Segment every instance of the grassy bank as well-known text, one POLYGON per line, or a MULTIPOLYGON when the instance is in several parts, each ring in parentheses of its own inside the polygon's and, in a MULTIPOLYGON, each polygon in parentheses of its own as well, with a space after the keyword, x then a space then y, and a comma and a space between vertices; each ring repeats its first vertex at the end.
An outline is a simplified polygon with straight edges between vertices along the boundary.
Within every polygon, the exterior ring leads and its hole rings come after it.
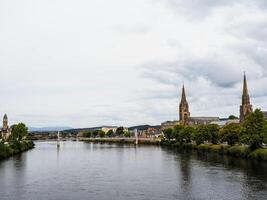
MULTIPOLYGON (((135 138, 81 138, 78 140, 87 142, 102 143, 112 143, 129 144, 134 144, 135 142, 135 138)), ((138 144, 142 144, 155 145, 159 145, 160 141, 159 140, 149 139, 144 139, 140 138, 138 141, 138 144)))
POLYGON ((230 156, 244 158, 249 159, 253 159, 258 160, 267 161, 267 149, 262 148, 251 151, 247 146, 241 145, 237 145, 233 146, 220 144, 202 144, 198 145, 194 144, 185 144, 187 143, 181 144, 177 143, 168 141, 162 141, 161 144, 163 146, 167 146, 175 148, 189 149, 199 151, 197 152, 210 153, 216 153, 222 155, 228 155, 230 156))
POLYGON ((6 144, 0 143, 0 160, 7 158, 11 156, 28 150, 34 148, 34 143, 31 141, 24 141, 20 142, 15 142, 11 144, 6 144))

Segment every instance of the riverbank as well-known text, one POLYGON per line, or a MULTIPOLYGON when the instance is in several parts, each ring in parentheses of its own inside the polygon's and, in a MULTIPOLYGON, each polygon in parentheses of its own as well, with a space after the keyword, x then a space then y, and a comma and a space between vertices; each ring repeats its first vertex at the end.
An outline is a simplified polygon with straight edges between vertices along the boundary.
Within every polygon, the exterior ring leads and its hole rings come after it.
MULTIPOLYGON (((164 140, 161 141, 157 139, 147 138, 139 138, 138 143, 141 144, 156 145, 160 145, 164 147, 176 148, 188 150, 192 150, 204 153, 214 153, 222 155, 226 155, 234 157, 257 160, 262 161, 267 161, 267 149, 265 148, 257 149, 253 151, 250 150, 247 146, 241 145, 236 145, 232 146, 223 144, 202 144, 198 145, 190 143, 188 145, 187 143, 181 144, 164 140)), ((117 143, 134 144, 135 142, 135 138, 79 138, 79 141, 98 143, 117 143)))
POLYGON ((28 140, 27 141, 23 141, 10 144, 6 144, 0 143, 0 160, 10 157, 16 154, 18 154, 31 149, 34 148, 34 143, 32 141, 28 140))
MULTIPOLYGON (((79 141, 89 142, 100 143, 120 143, 135 144, 136 139, 134 138, 79 138, 79 141)), ((149 138, 139 138, 138 140, 138 144, 156 145, 158 145, 160 144, 160 140, 149 138)))
POLYGON ((267 161, 267 149, 265 148, 255 149, 257 150, 251 151, 248 146, 240 145, 236 145, 232 146, 223 144, 202 144, 198 145, 190 143, 188 145, 187 143, 181 144, 177 143, 173 143, 169 141, 164 141, 164 140, 160 142, 161 146, 165 146, 173 148, 185 149, 189 150, 193 150, 204 153, 214 153, 222 155, 226 155, 234 157, 257 160, 262 161, 267 161))

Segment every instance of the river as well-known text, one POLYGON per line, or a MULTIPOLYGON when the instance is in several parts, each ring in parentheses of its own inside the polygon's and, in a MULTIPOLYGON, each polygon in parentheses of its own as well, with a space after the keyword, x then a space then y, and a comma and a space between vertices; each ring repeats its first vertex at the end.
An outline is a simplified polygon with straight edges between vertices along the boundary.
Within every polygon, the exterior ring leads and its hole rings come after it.
POLYGON ((36 142, 36 148, 29 151, 2 161, 0 161, 0 200, 7 200, 119 200, 167 200, 186 199, 206 200, 208 199, 229 200, 248 199, 246 200, 267 199, 267 163, 262 163, 245 160, 214 155, 206 155, 194 153, 179 152, 165 148, 154 146, 139 146, 119 144, 98 144, 70 141, 61 143, 60 149, 56 149, 56 142, 36 142))

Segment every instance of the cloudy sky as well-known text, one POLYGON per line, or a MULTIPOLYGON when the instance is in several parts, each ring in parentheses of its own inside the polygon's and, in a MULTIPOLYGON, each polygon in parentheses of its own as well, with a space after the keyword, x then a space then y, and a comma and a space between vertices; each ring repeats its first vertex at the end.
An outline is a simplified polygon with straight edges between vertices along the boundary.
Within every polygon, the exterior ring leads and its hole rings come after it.
POLYGON ((22 121, 31 126, 62 126, 83 127, 103 125, 117 125, 158 124, 163 121, 178 119, 178 106, 183 81, 185 83, 192 116, 216 116, 225 117, 231 114, 238 115, 242 85, 243 70, 247 73, 253 106, 267 110, 267 5, 266 0, 150 0, 9 0, 0 0, 0 115, 7 113, 12 123, 22 121))

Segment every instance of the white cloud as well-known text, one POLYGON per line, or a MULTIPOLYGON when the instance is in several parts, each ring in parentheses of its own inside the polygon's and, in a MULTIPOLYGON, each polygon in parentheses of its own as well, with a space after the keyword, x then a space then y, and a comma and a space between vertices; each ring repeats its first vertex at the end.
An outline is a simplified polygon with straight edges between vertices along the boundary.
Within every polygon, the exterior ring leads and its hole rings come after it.
POLYGON ((24 121, 31 126, 62 125, 81 127, 107 124, 126 125, 142 124, 146 123, 157 124, 163 121, 178 118, 177 113, 181 83, 185 82, 188 93, 192 115, 213 115, 226 116, 238 113, 243 70, 247 71, 252 99, 256 107, 267 108, 265 87, 267 72, 267 39, 266 34, 267 16, 264 1, 253 2, 249 0, 232 2, 226 1, 209 1, 137 0, 133 1, 121 0, 106 1, 102 0, 66 0, 46 1, 34 0, 17 1, 0 0, 0 53, 1 83, 0 113, 7 112, 13 122, 24 121))

